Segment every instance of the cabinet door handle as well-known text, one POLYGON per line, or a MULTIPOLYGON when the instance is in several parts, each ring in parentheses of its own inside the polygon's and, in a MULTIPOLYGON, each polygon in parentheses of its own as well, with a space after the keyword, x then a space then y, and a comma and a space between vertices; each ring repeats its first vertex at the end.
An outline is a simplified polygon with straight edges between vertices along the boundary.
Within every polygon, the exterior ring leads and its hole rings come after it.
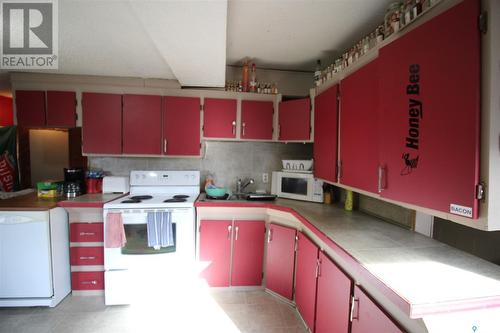
POLYGON ((238 234, 239 228, 237 225, 235 228, 235 240, 238 240, 238 234))
POLYGON ((97 258, 94 256, 80 256, 79 259, 82 260, 94 260, 97 258))
POLYGON ((268 237, 267 241, 269 244, 272 240, 272 229, 270 228, 268 233, 268 237))
POLYGON ((236 133, 236 121, 232 121, 232 134, 235 135, 236 133))
POLYGON ((245 137, 245 131, 246 125, 244 121, 242 124, 242 136, 245 137))
POLYGON ((93 236, 97 233, 93 232, 80 232, 79 235, 82 236, 93 236))
MULTIPOLYGON (((359 319, 359 315, 358 313, 355 317, 354 315, 355 303, 358 303, 359 306, 359 299, 355 298, 353 295, 351 298, 350 321, 351 323, 354 319, 358 320, 359 319)), ((356 307, 356 311, 358 308, 359 307, 356 307)))
POLYGON ((167 152, 167 139, 164 139, 163 146, 163 150, 166 155, 167 152))
POLYGON ((380 165, 379 164, 378 171, 378 193, 381 193, 385 188, 385 175, 386 171, 384 166, 380 165))
POLYGON ((228 234, 227 238, 230 239, 231 237, 231 233, 232 227, 230 224, 227 228, 228 232, 228 234))
POLYGON ((95 280, 91 280, 87 281, 81 281, 81 284, 84 285, 96 285, 97 283, 97 281, 95 280))

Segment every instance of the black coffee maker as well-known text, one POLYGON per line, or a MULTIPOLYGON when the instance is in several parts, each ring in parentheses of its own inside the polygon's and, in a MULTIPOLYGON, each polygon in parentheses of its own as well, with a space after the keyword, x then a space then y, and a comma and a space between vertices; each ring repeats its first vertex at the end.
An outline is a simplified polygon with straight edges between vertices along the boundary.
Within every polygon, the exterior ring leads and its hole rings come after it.
POLYGON ((63 189, 64 195, 68 198, 75 197, 86 193, 85 182, 85 170, 82 168, 64 168, 64 180, 63 189))

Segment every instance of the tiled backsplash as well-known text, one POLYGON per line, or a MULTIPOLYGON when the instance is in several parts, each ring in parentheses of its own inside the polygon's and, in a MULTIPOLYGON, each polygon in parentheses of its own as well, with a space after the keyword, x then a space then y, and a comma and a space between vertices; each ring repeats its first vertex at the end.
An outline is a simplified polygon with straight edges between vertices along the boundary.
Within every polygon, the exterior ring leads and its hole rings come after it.
POLYGON ((203 158, 163 158, 129 157, 89 157, 89 167, 94 168, 100 168, 114 175, 129 175, 130 170, 200 170, 202 184, 207 174, 213 175, 215 181, 218 186, 223 186, 234 190, 237 178, 254 178, 256 184, 248 186, 248 190, 264 189, 270 192, 271 186, 271 171, 281 170, 281 159, 312 159, 312 144, 290 143, 286 144, 266 142, 226 142, 206 141, 205 146, 205 153, 203 158), (269 183, 263 184, 262 179, 262 173, 269 173, 269 183))

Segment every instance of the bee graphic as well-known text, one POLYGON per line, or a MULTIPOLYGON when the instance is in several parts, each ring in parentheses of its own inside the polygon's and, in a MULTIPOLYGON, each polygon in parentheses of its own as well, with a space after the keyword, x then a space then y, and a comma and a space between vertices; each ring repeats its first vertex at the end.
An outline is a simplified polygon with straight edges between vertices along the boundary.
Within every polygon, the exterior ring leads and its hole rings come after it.
POLYGON ((417 168, 419 157, 418 155, 416 158, 410 158, 410 154, 408 153, 403 153, 402 157, 404 161, 405 165, 406 166, 402 169, 401 174, 403 176, 408 175, 412 173, 413 169, 417 168))

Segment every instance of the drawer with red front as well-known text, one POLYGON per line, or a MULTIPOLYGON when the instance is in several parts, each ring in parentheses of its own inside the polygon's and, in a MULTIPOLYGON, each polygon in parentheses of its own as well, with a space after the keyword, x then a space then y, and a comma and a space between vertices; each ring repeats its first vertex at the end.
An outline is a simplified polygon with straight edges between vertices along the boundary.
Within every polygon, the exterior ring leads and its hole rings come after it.
POLYGON ((104 290, 104 272, 72 272, 72 290, 104 290))
POLYGON ((70 223, 70 242, 103 242, 103 223, 70 223))
POLYGON ((70 255, 71 265, 104 265, 104 254, 103 247, 70 247, 70 255))

